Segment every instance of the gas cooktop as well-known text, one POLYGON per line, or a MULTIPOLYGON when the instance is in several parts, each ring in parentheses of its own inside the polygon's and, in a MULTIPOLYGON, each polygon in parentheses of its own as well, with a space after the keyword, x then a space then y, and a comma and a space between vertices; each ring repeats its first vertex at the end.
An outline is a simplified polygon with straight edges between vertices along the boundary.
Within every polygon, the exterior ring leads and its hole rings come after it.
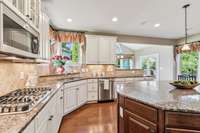
POLYGON ((48 87, 39 87, 37 88, 25 88, 16 90, 9 93, 5 95, 0 97, 0 115, 4 114, 21 113, 28 112, 30 111, 42 101, 50 94, 52 89, 48 87))

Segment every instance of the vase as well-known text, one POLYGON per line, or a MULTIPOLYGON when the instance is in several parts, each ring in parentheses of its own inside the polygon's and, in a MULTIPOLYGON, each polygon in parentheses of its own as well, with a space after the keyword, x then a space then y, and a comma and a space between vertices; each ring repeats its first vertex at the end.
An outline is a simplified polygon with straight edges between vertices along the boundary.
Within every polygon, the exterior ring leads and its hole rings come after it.
POLYGON ((58 67, 56 69, 56 73, 59 74, 63 74, 65 70, 63 66, 58 67))

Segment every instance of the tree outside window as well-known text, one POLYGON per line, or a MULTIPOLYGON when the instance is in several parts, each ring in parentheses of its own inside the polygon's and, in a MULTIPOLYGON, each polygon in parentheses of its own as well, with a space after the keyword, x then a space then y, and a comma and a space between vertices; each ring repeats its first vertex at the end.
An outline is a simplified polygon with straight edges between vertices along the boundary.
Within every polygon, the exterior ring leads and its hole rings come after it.
POLYGON ((198 52, 192 52, 188 53, 182 53, 180 56, 180 73, 182 74, 186 74, 190 75, 189 74, 193 75, 197 75, 198 70, 198 66, 199 54, 198 52))

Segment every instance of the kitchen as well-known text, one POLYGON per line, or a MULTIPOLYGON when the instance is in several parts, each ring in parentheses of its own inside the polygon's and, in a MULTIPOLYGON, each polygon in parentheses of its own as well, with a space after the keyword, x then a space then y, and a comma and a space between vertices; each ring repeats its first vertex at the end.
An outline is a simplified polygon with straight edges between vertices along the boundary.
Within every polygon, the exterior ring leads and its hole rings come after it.
POLYGON ((199 59, 200 31, 199 26, 200 20, 196 17, 199 7, 200 2, 194 0, 168 1, 162 2, 158 0, 152 2, 143 0, 109 1, 85 0, 87 1, 62 0, 58 1, 54 0, 0 0, 0 97, 0 133, 121 133, 196 133, 200 132, 200 109, 199 105, 200 101, 199 75, 200 71, 199 59))

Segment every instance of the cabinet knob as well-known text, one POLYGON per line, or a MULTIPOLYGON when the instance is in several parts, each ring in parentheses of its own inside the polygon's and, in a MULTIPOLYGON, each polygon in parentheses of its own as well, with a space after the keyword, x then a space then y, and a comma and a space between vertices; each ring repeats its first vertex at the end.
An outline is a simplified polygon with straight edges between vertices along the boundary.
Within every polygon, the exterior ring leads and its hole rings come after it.
POLYGON ((54 116, 52 114, 49 119, 50 122, 52 120, 54 116))
POLYGON ((60 99, 63 99, 63 97, 60 97, 60 99))
POLYGON ((155 130, 151 129, 150 131, 151 133, 155 133, 155 130))

